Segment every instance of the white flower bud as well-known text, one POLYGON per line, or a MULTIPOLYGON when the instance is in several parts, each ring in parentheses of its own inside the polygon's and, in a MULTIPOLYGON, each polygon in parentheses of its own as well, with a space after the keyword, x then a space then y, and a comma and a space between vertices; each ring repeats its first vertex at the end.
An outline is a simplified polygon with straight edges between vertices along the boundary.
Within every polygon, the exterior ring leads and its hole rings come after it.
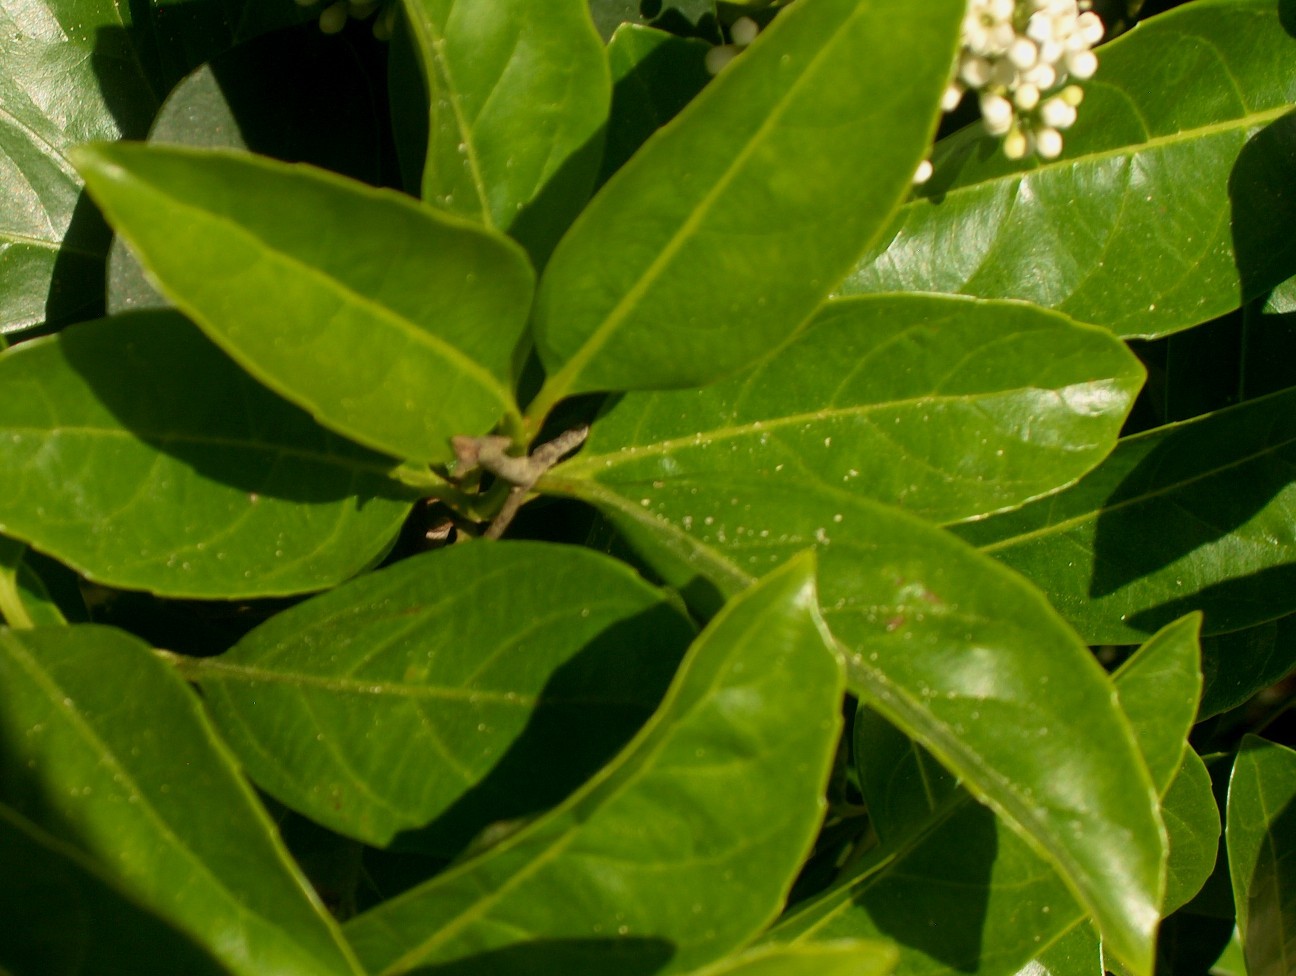
POLYGON ((1105 29, 1100 17, 1091 11, 1086 11, 1077 17, 1076 31, 1090 47, 1097 45, 1103 38, 1105 29))
POLYGON ((1084 50, 1073 52, 1069 52, 1066 58, 1066 66, 1069 74, 1077 79, 1085 80, 1092 77, 1097 69, 1098 63, 1096 55, 1091 50, 1084 50))
POLYGON ((1002 21, 1009 20, 1013 15, 1016 5, 1014 0, 991 0, 987 5, 987 13, 996 19, 1002 21))
POLYGON ((989 61, 976 55, 964 58, 960 66, 959 77, 969 88, 976 89, 986 85, 990 79, 991 69, 989 61))
POLYGON ((1084 97, 1084 90, 1078 85, 1072 84, 1063 89, 1059 96, 1070 105, 1077 108, 1083 101, 1084 97))
POLYGON ((1003 153, 1009 160, 1018 160, 1024 158, 1030 150, 1030 141, 1027 135, 1018 128, 1008 134, 1003 140, 1003 153))
POLYGON ((1034 65, 1038 59, 1039 50, 1035 43, 1026 37, 1018 37, 1009 48, 1007 58, 1016 68, 1024 70, 1034 65))
POLYGON ((1008 132, 1012 124, 1014 114, 1012 105, 1007 99, 995 94, 982 94, 980 101, 980 109, 985 127, 992 135, 1002 135, 1008 132))
POLYGON ((1051 65, 1041 62, 1023 74, 1023 81, 1030 84, 1043 91, 1051 89, 1057 83, 1057 73, 1051 65))
POLYGON ((958 105, 962 99, 965 89, 956 82, 948 86, 943 94, 941 103, 942 111, 947 112, 953 111, 958 105))
POLYGON ((1063 146, 1063 140, 1060 132, 1052 128, 1043 128, 1035 131, 1035 149, 1043 159, 1055 159, 1061 154, 1063 146))
POLYGON ((1032 85, 1025 84, 1018 87, 1013 95, 1013 101, 1020 110, 1028 112, 1034 109, 1039 103, 1041 95, 1038 89, 1032 85))
POLYGON ((759 26, 756 21, 749 17, 744 16, 737 19, 730 27, 730 35, 732 42, 740 47, 746 47, 754 41, 759 32, 759 26))
POLYGON ((1061 130, 1067 129, 1074 124, 1077 114, 1076 108, 1060 97, 1054 97, 1044 102, 1040 108, 1039 116, 1045 125, 1061 130))
POLYGON ((916 169, 912 182, 916 185, 922 184, 928 181, 932 175, 933 171, 933 166, 930 160, 923 160, 916 169))
POLYGON ((711 48, 705 56, 704 63, 707 70, 712 76, 716 75, 726 67, 738 54, 740 49, 735 45, 720 45, 711 48))

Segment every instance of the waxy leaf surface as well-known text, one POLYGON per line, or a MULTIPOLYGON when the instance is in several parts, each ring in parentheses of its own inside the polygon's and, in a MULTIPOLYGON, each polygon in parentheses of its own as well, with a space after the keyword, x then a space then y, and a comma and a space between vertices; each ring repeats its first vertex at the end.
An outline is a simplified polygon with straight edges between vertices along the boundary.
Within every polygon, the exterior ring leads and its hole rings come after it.
POLYGON ((813 839, 823 811, 822 798, 840 726, 841 671, 814 606, 813 560, 801 557, 728 604, 691 647, 663 704, 631 744, 562 805, 481 853, 349 922, 345 931, 371 973, 395 975, 459 961, 465 972, 587 974, 684 972, 715 960, 746 942, 775 916, 813 839))
POLYGON ((1247 629, 1206 638, 1202 644, 1204 688, 1198 717, 1201 721, 1241 705, 1257 693, 1279 681, 1296 668, 1296 616, 1289 615, 1247 629))
POLYGON ((142 641, 114 629, 88 625, 0 632, 0 797, 22 815, 102 864, 126 894, 184 931, 214 954, 230 972, 258 976, 274 971, 356 975, 359 971, 339 933, 283 849, 271 823, 209 725, 196 696, 142 641))
POLYGON ((95 976, 139 976, 143 959, 165 959, 169 972, 189 976, 228 976, 229 971, 178 931, 122 894, 98 865, 75 848, 52 837, 4 805, 0 803, 0 874, 6 881, 0 888, 0 910, 4 914, 6 930, 0 941, 0 969, 10 976, 79 976, 87 971, 86 961, 91 959, 95 976))
POLYGON ((1121 343, 1106 333, 1027 306, 934 296, 900 295, 847 299, 827 303, 808 327, 775 356, 736 376, 700 390, 626 394, 596 421, 583 452, 560 470, 565 478, 588 478, 635 501, 646 497, 654 507, 671 497, 671 508, 684 511, 730 484, 781 483, 830 507, 837 499, 870 498, 944 523, 969 518, 1017 505, 1073 482, 1110 452, 1143 378, 1143 370, 1121 343))
POLYGON ((1185 752, 1178 772, 1163 798, 1162 816, 1166 825, 1169 842, 1169 854, 1167 866, 1167 885, 1162 907, 1162 915, 1168 915, 1191 900, 1203 887, 1215 867, 1221 830, 1220 815, 1213 793, 1209 772, 1196 752, 1189 747, 1185 752))
POLYGON ((542 488, 584 499, 602 510, 663 577, 700 603, 749 584, 752 575, 812 545, 820 550, 819 594, 826 621, 847 652, 849 686, 907 734, 917 739, 1047 854, 1099 919, 1115 953, 1146 969, 1161 887, 1162 832, 1153 788, 1127 722, 1114 701, 1109 681, 1086 648, 1033 587, 933 525, 854 494, 811 495, 794 482, 747 476, 713 477, 693 491, 677 493, 670 481, 637 485, 633 494, 579 478, 564 479, 561 467, 542 482, 542 488))
POLYGON ((429 204, 511 233, 525 244, 539 267, 586 200, 599 166, 611 92, 609 73, 601 42, 591 22, 586 0, 549 0, 541 5, 529 0, 406 0, 404 5, 409 31, 421 58, 426 96, 426 157, 422 172, 422 198, 429 204))
MULTIPOLYGON (((863 711, 856 746, 862 784, 870 811, 879 810, 881 845, 848 874, 837 887, 803 905, 771 931, 769 941, 802 943, 834 938, 887 936, 896 940, 901 952, 897 973, 929 976, 956 971, 986 976, 1010 976, 1037 957, 1042 946, 1083 924, 1088 916, 1051 865, 1003 821, 944 776, 931 771, 932 760, 925 750, 875 715, 863 711)), ((1184 675, 1193 675, 1198 654, 1195 618, 1189 616, 1156 635, 1113 678, 1122 707, 1139 716, 1138 745, 1154 782, 1167 784, 1174 780, 1179 759, 1164 746, 1168 736, 1177 735, 1181 750, 1193 717, 1196 699, 1184 693, 1184 675), (1164 684, 1144 679, 1156 673, 1172 676, 1164 684)))
POLYGON ((1012 512, 955 528, 959 535, 1031 579, 1090 644, 1133 644, 1157 627, 1189 610, 1203 610, 1205 634, 1238 630, 1296 610, 1296 487, 1291 476, 1296 457, 1296 392, 1288 391, 1127 438, 1102 465, 1067 491, 1012 512))
POLYGON ((868 942, 852 940, 841 940, 836 942, 786 946, 767 946, 744 952, 692 972, 687 976, 884 976, 892 970, 896 956, 896 950, 884 941, 868 942))
POLYGON ((534 423, 562 396, 588 391, 680 387, 709 381, 758 359, 795 332, 889 218, 927 148, 964 4, 955 0, 911 4, 905 0, 806 0, 788 8, 754 43, 605 185, 560 244, 542 281, 536 309, 535 342, 549 378, 532 409, 534 423))
POLYGON ((624 565, 584 549, 534 543, 481 542, 404 559, 273 617, 220 657, 195 660, 186 672, 200 683, 216 722, 256 783, 282 802, 338 832, 384 847, 401 831, 433 827, 401 842, 452 855, 488 824, 538 812, 558 802, 592 774, 624 744, 656 707, 694 630, 685 617, 624 565))
POLYGON ((1246 960, 1248 976, 1286 976, 1296 968, 1296 751, 1254 736, 1245 737, 1235 763, 1228 791, 1226 840, 1238 927, 1246 960))
POLYGON ((513 359, 524 328, 532 291, 532 273, 521 250, 501 236, 421 206, 401 194, 379 190, 317 170, 238 153, 120 144, 81 148, 75 155, 91 193, 162 291, 249 373, 335 430, 373 448, 416 461, 449 461, 451 436, 485 434, 514 408, 510 389, 513 359))
POLYGON ((324 431, 304 413, 256 384, 178 314, 154 311, 75 326, 57 336, 21 344, 0 356, 0 502, 2 531, 52 555, 99 582, 174 596, 225 597, 287 594, 332 586, 372 564, 388 550, 417 493, 389 477, 395 463, 324 431))
POLYGON ((1296 126, 1287 114, 1296 97, 1296 47, 1281 0, 1203 0, 1149 20, 1099 51, 1100 70, 1084 85, 1085 99, 1059 160, 1010 163, 999 150, 998 140, 971 129, 951 137, 935 154, 936 173, 905 208, 844 285, 844 292, 925 291, 1027 300, 1112 329, 1119 335, 1151 337, 1187 328, 1235 308, 1296 272, 1296 249, 1289 232, 1296 210, 1286 179, 1296 126))

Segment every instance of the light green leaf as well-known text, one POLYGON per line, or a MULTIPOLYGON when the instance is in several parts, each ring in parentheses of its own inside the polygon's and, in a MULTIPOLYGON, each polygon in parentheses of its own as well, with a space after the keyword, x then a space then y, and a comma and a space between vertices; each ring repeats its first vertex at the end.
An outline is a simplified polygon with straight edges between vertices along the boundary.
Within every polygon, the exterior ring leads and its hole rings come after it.
POLYGON ((1228 793, 1226 839, 1237 920, 1249 976, 1289 976, 1296 967, 1296 751, 1248 734, 1235 762, 1228 793))
POLYGON ((579 392, 692 386, 751 363, 795 332, 889 218, 927 149, 964 5, 958 0, 934 0, 919 5, 902 0, 802 0, 784 11, 756 42, 607 183, 560 244, 541 283, 535 315, 537 352, 550 376, 530 411, 534 426, 560 398, 579 392))
POLYGON ((1288 32, 1282 0, 1198 0, 1140 25, 1099 51, 1100 64, 1059 160, 1009 163, 998 150, 997 140, 970 128, 937 148, 935 172, 845 284, 844 292, 931 291, 1028 300, 1127 336, 1156 337, 1209 320, 1264 292, 1296 271, 1296 251, 1289 230, 1296 213, 1287 185, 1296 120, 1285 116, 1296 99, 1296 42, 1288 32))
POLYGON ((1090 925, 1081 922, 1072 928, 1038 956, 1019 970, 1016 976, 1103 976, 1108 971, 1104 968, 1100 941, 1090 925))
POLYGON ((17 630, 36 626, 58 626, 68 622, 41 579, 25 561, 26 548, 22 543, 0 536, 0 613, 6 625, 17 630))
POLYGON ((840 726, 841 672, 814 607, 813 560, 800 557, 727 605, 693 645, 660 709, 621 754, 557 809, 508 836, 493 847, 351 921, 345 930, 371 973, 394 974, 457 964, 461 972, 603 974, 610 972, 675 973, 697 968, 744 944, 775 916, 820 823, 825 787, 840 726))
POLYGON ((1189 748, 1184 751, 1181 766, 1163 798, 1162 813, 1169 839, 1167 887, 1162 906, 1162 915, 1168 915, 1191 900, 1202 888, 1214 869, 1221 829, 1219 811, 1213 795, 1210 776, 1203 762, 1196 752, 1189 748))
POLYGON ((0 970, 11 976, 76 976, 85 972, 89 960, 96 976, 138 976, 146 959, 165 960, 169 972, 189 976, 226 976, 227 970, 177 930, 121 894, 99 866, 75 848, 52 837, 4 805, 0 805, 0 909, 5 919, 5 935, 0 940, 0 970))
POLYGON ((43 322, 60 323, 99 315, 103 285, 103 262, 111 238, 100 220, 80 201, 81 182, 65 156, 72 146, 92 139, 141 138, 163 95, 182 74, 226 47, 259 33, 310 15, 292 3, 240 0, 201 4, 178 0, 124 3, 119 0, 24 0, 0 4, 0 184, 6 189, 0 213, 0 333, 20 330, 43 322))
MULTIPOLYGON (((1008 976, 1038 960, 1042 948, 1059 939, 1070 943, 1067 931, 1084 926, 1089 914, 1076 901, 1053 867, 1010 827, 944 776, 930 774, 931 760, 925 750, 879 719, 864 715, 864 743, 857 743, 862 783, 871 816, 878 815, 880 844, 832 889, 798 908, 769 934, 771 941, 801 943, 834 938, 887 936, 897 941, 901 954, 897 972, 903 976, 936 976, 953 970, 985 976, 1008 976), (903 825, 892 811, 903 811, 903 825)), ((1138 717, 1138 744, 1158 783, 1171 781, 1180 760, 1165 747, 1166 731, 1149 724, 1157 718, 1177 733, 1181 749, 1192 720, 1195 698, 1184 695, 1185 678, 1197 660, 1194 616, 1169 626, 1144 646, 1113 679, 1122 706, 1138 717), (1147 679, 1157 673, 1171 678, 1162 683, 1147 679)))
POLYGON ((583 452, 560 469, 561 477, 588 479, 631 499, 686 512, 709 492, 725 492, 724 485, 783 484, 827 507, 854 496, 888 503, 937 521, 956 521, 1011 507, 1071 483, 1110 452, 1143 378, 1142 368, 1119 341, 1102 332, 1026 306, 933 296, 897 295, 831 301, 781 353, 732 378, 697 391, 626 394, 596 421, 583 452))
POLYGON ((164 293, 247 371, 333 429, 371 447, 417 461, 449 461, 452 435, 482 435, 515 410, 510 392, 512 361, 524 330, 533 276, 520 249, 501 236, 428 209, 393 191, 378 190, 305 166, 294 166, 240 153, 119 144, 80 148, 74 155, 92 195, 164 293))
POLYGON ((557 803, 607 761, 652 712, 664 692, 694 629, 662 592, 646 585, 623 564, 585 550, 544 544, 478 542, 406 559, 274 616, 220 657, 188 661, 183 673, 199 682, 217 725, 257 784, 284 803, 338 832, 384 847, 400 832, 431 826, 400 842, 452 855, 489 823, 533 814, 557 803))
POLYGON ((389 548, 417 493, 389 477, 395 463, 334 436, 251 380, 176 313, 151 312, 75 326, 57 336, 24 343, 0 355, 0 382, 7 394, 0 402, 0 528, 102 583, 178 596, 223 597, 287 594, 332 586, 375 562, 389 548))
POLYGON ((280 845, 272 825, 206 721, 197 697, 140 641, 120 631, 90 625, 0 632, 0 791, 4 801, 54 835, 96 859, 129 897, 171 922, 214 954, 231 972, 259 976, 272 972, 355 975, 359 972, 339 934, 280 845))
POLYGON ((599 167, 611 94, 609 73, 601 42, 591 23, 586 0, 549 0, 541 5, 529 0, 403 0, 409 29, 420 56, 427 98, 426 159, 422 174, 422 197, 427 203, 510 233, 525 244, 538 267, 543 265, 554 245, 586 201, 599 167))
POLYGON ((866 942, 852 939, 799 946, 766 946, 744 952, 691 972, 688 976, 884 976, 892 970, 896 955, 894 947, 884 942, 866 942))
POLYGON ((654 132, 673 118, 704 88, 712 78, 705 66, 705 57, 712 46, 697 38, 688 38, 628 22, 619 27, 607 46, 606 53, 614 86, 606 141, 599 182, 603 182, 624 165, 654 132))
POLYGON ((958 534, 1032 580, 1089 643, 1133 643, 1183 612, 1202 609, 1206 635, 1235 630, 1279 617, 1296 609, 1296 490, 1291 475, 1296 456, 1296 391, 1288 391, 1124 439, 1104 463, 1070 490, 1017 511, 956 527, 958 534))

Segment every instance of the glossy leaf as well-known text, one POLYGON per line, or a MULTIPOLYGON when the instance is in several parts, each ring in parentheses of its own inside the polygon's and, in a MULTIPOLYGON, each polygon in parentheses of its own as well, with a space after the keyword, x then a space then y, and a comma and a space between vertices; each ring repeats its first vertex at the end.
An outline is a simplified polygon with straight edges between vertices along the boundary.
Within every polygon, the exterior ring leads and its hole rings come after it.
POLYGON ((1185 750, 1180 768, 1163 799, 1162 812, 1169 839, 1167 886, 1162 906, 1163 915, 1169 914, 1188 902, 1201 890, 1214 869, 1221 827, 1219 811, 1213 795, 1209 773, 1197 753, 1190 748, 1185 750))
POLYGON ((716 963, 691 972, 688 976, 884 976, 891 971, 896 955, 894 948, 884 942, 843 941, 797 946, 767 946, 741 953, 716 963))
POLYGON ((1296 668, 1296 616, 1289 615, 1248 629, 1207 638, 1203 643, 1203 671, 1205 682, 1199 714, 1200 721, 1241 705, 1257 693, 1279 681, 1296 668))
POLYGON ((129 4, 114 0, 25 0, 0 4, 0 183, 5 187, 4 207, 0 207, 0 333, 16 331, 44 322, 61 323, 98 315, 103 281, 103 264, 110 238, 102 223, 81 200, 81 181, 66 158, 69 148, 87 140, 142 137, 163 95, 181 75, 224 48, 266 30, 301 19, 304 13, 296 4, 246 0, 202 4, 165 0, 129 4))
POLYGON ((427 101, 427 151, 422 173, 422 197, 427 203, 510 233, 525 244, 539 267, 586 201, 598 170, 612 88, 602 45, 590 21, 586 0, 549 0, 541 5, 528 0, 406 0, 404 7, 410 33, 421 58, 427 101))
MULTIPOLYGON (((1054 940, 1085 940, 1065 934, 1086 924, 1087 915, 1050 864, 1004 822, 945 777, 929 774, 931 760, 926 751, 877 718, 865 716, 857 746, 863 787, 871 816, 878 814, 881 844, 843 877, 835 888, 801 906, 771 932, 770 940, 797 944, 835 938, 887 936, 897 941, 901 953, 897 972, 903 976, 931 976, 956 971, 986 976, 1009 976, 1040 961, 1041 948, 1054 940), (904 823, 892 811, 904 811, 904 823)), ((1184 678, 1196 662, 1195 619, 1190 617, 1167 628, 1146 644, 1113 679, 1121 705, 1137 717, 1138 743, 1154 780, 1165 784, 1174 779, 1179 758, 1164 747, 1170 730, 1176 730, 1181 748, 1192 721, 1195 699, 1183 693, 1184 678), (1171 677, 1164 683, 1146 679, 1158 672, 1171 677)))
POLYGON ((1228 792, 1226 840, 1238 926, 1249 976, 1287 976, 1296 964, 1296 752, 1254 736, 1246 736, 1236 760, 1228 792))
POLYGON ((1290 472, 1296 455, 1296 390, 1238 405, 1209 416, 1126 438, 1103 464, 1068 491, 1016 511, 956 528, 959 535, 1023 574, 1048 594, 1052 603, 1089 643, 1131 643, 1187 610, 1204 610, 1204 634, 1228 632, 1281 616, 1294 610, 1296 495, 1290 472))
POLYGON ((1088 924, 1082 923, 1076 925, 1019 971, 1015 976, 1105 976, 1100 940, 1088 924))
POLYGON ((91 959, 96 976, 138 976, 143 959, 166 959, 169 972, 191 976, 226 976, 228 971, 178 931, 121 894, 93 861, 71 846, 57 840, 0 803, 0 878, 0 909, 5 919, 5 936, 0 941, 0 969, 10 976, 72 976, 86 972, 85 963, 91 959))
POLYGON ((673 973, 697 968, 743 944, 774 917, 814 837, 822 812, 822 799, 840 723, 835 719, 842 690, 840 670, 814 608, 813 561, 802 557, 729 603, 694 643, 661 707, 630 745, 562 805, 487 850, 349 922, 345 932, 375 975, 417 971, 434 965, 440 971, 515 973, 673 973))
POLYGON ((59 558, 97 582, 177 596, 226 597, 295 593, 336 584, 376 561, 389 548, 417 493, 390 478, 395 463, 337 438, 248 378, 189 324, 174 313, 151 312, 80 325, 53 337, 22 344, 0 355, 0 384, 7 392, 0 404, 0 521, 3 531, 59 558))
POLYGON ((514 409, 510 389, 513 358, 524 328, 531 292, 531 273, 522 252, 500 236, 427 209, 394 192, 374 189, 317 170, 235 153, 119 144, 82 148, 74 155, 92 194, 164 293, 247 371, 330 427, 368 446, 417 461, 449 461, 451 436, 484 434, 514 409))
POLYGON ((782 484, 829 506, 839 499, 860 497, 888 503, 937 521, 957 521, 1013 506, 1071 483, 1110 452, 1144 375, 1141 368, 1120 342, 1104 333, 1025 306, 913 295, 860 298, 829 302, 806 329, 774 358, 700 391, 626 394, 596 421, 584 451, 560 470, 565 478, 587 478, 636 502, 646 496, 654 507, 670 497, 681 511, 728 483, 782 484))
POLYGON ((200 683, 214 719, 258 786, 323 825, 376 846, 387 846, 399 832, 433 826, 400 842, 452 855, 487 824, 535 813, 556 803, 597 770, 640 726, 659 701, 693 632, 687 618, 622 564, 579 548, 527 543, 475 543, 410 558, 278 614, 221 656, 190 661, 184 672, 200 683))
POLYGON ((27 549, 22 543, 0 536, 0 613, 6 626, 16 629, 23 629, 35 626, 56 626, 68 623, 43 582, 24 559, 27 549))
POLYGON ((907 187, 930 139, 963 5, 956 0, 912 4, 901 0, 806 0, 787 9, 757 41, 606 184, 561 243, 542 281, 535 314, 535 344, 549 378, 530 411, 535 424, 563 396, 587 391, 679 387, 705 382, 752 362, 793 334, 883 225, 907 187))
POLYGON ((711 45, 697 38, 687 38, 628 22, 617 29, 605 50, 614 86, 606 141, 599 182, 603 182, 624 165, 654 132, 677 115, 712 79, 704 64, 711 45))
POLYGON ((204 718, 199 700, 140 640, 97 625, 0 632, 0 794, 21 814, 102 864, 129 897, 171 922, 211 951, 230 972, 261 976, 268 972, 359 973, 338 933, 279 844, 273 827, 204 718))
POLYGON ((1109 328, 1123 336, 1155 337, 1207 321, 1240 305, 1296 272, 1296 252, 1289 231, 1296 209, 1283 177, 1296 135, 1296 119, 1285 117, 1296 98, 1296 42, 1287 29, 1283 0, 1203 0, 1153 18, 1101 49, 1098 75, 1085 84, 1085 100, 1059 160, 1011 163, 998 151, 997 140, 969 128, 936 150, 934 174, 847 281, 845 292, 930 291, 1027 300, 1109 328))
POLYGON ((713 42, 718 41, 714 22, 715 0, 666 0, 656 3, 639 0, 587 0, 591 15, 596 27, 605 39, 610 39, 623 23, 646 25, 653 22, 675 33, 683 33, 682 28, 691 27, 708 33, 707 39, 713 42))

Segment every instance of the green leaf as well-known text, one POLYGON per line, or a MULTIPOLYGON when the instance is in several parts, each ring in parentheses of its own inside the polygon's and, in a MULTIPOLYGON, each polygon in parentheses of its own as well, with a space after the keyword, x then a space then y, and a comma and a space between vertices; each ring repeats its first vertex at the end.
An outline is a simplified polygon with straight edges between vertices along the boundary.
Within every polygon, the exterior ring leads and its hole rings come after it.
POLYGON ((692 646, 662 706, 627 748, 561 806, 478 855, 350 922, 345 932, 373 974, 395 974, 437 965, 438 971, 516 973, 688 972, 744 944, 775 916, 817 829, 840 722, 841 673, 814 607, 813 560, 801 557, 728 604, 692 646))
POLYGON ((1214 869, 1221 829, 1219 811, 1213 795, 1210 776, 1205 765, 1196 752, 1189 748, 1184 751, 1181 766, 1163 798, 1162 813, 1169 839, 1167 886, 1162 905, 1162 915, 1168 915, 1191 900, 1202 888, 1214 869))
POLYGON ((1241 705, 1257 693, 1281 680, 1296 667, 1296 616, 1289 615, 1248 629, 1207 638, 1202 645, 1203 660, 1202 665, 1205 683, 1199 715, 1199 722, 1241 705))
POLYGON ((606 40, 612 38, 616 30, 624 23, 639 24, 654 23, 677 34, 691 33, 690 28, 706 33, 710 41, 719 41, 715 28, 715 0, 610 0, 587 0, 591 16, 601 36, 606 40))
POLYGON ((1217 634, 1253 625, 1296 611, 1296 538, 1293 534, 1296 500, 1291 474, 1296 453, 1296 391, 1287 391, 1179 424, 1173 424, 1122 440, 1110 457, 1074 487, 1054 497, 1013 512, 955 528, 959 535, 1031 579, 1090 644, 1133 643, 1185 611, 1204 611, 1204 634, 1217 634))
POLYGON ((521 250, 498 235, 423 207, 399 193, 371 188, 321 171, 236 153, 120 144, 80 148, 74 155, 92 194, 164 293, 249 373, 335 430, 373 448, 418 461, 449 461, 451 436, 484 434, 515 409, 510 392, 512 361, 524 329, 533 279, 521 250))
POLYGON ((671 497, 683 512, 702 495, 751 481, 789 484, 829 506, 854 496, 889 503, 940 522, 966 519, 1014 506, 1073 482, 1110 452, 1143 378, 1143 370, 1120 342, 1105 333, 1026 306, 933 296, 901 295, 830 301, 806 329, 771 359, 701 391, 626 394, 596 421, 583 453, 559 470, 564 478, 587 478, 636 502, 647 496, 654 507, 671 497))
POLYGON ((1226 840, 1239 930, 1249 976, 1288 976, 1296 966, 1296 751, 1248 734, 1244 739, 1235 763, 1228 792, 1226 840))
POLYGON ((616 752, 651 713, 663 694, 694 629, 662 592, 648 586, 622 564, 582 549, 534 543, 481 542, 408 558, 277 615, 219 657, 190 661, 184 672, 199 681, 216 723, 259 787, 330 829, 385 847, 399 832, 432 826, 400 842, 452 855, 487 824, 539 812, 561 800, 616 752))
POLYGON ((868 942, 853 940, 799 946, 766 946, 744 952, 691 972, 688 976, 884 976, 892 970, 896 955, 895 948, 884 942, 868 942))
POLYGON ((1015 976, 1103 976, 1108 971, 1104 968, 1100 941, 1090 925, 1081 922, 1071 929, 1018 972, 1015 976))
POLYGON ((637 24, 627 23, 618 28, 608 45, 606 53, 611 72, 613 91, 606 142, 599 181, 600 185, 625 164, 650 136, 679 113, 712 80, 704 61, 711 46, 698 38, 686 38, 637 24))
POLYGON ((354 975, 358 972, 341 937, 280 845, 272 825, 206 721, 197 697, 142 642, 120 631, 89 625, 0 633, 0 795, 20 813, 101 863, 127 895, 173 924, 211 951, 232 972, 260 976, 272 971, 354 975))
POLYGON ((28 542, 102 583, 178 596, 223 597, 287 594, 335 585, 378 560, 390 546, 416 494, 390 478, 395 463, 335 437, 249 379, 176 313, 150 312, 75 326, 54 337, 24 343, 0 355, 0 384, 7 392, 0 404, 0 525, 5 533, 28 542))
MULTIPOLYGON (((770 933, 771 941, 799 943, 835 938, 888 936, 898 943, 901 954, 897 972, 906 976, 934 976, 954 970, 986 976, 1009 976, 1038 958, 1042 948, 1086 922, 1087 916, 1053 866, 1003 821, 940 773, 933 775, 927 752, 879 718, 865 714, 857 749, 863 786, 871 817, 878 816, 881 845, 850 870, 835 888, 801 906, 770 933)), ((1158 783, 1171 781, 1181 760, 1164 746, 1172 729, 1181 747, 1192 720, 1195 697, 1183 693, 1196 660, 1195 618, 1190 617, 1167 628, 1146 644, 1113 679, 1119 701, 1137 718, 1138 744, 1158 783), (1149 679, 1158 674, 1168 677, 1163 683, 1149 679)))
POLYGON ((17 630, 36 626, 56 626, 66 624, 67 620, 41 579, 24 560, 27 550, 22 543, 0 536, 0 613, 6 625, 17 630))
POLYGON ((561 397, 580 392, 691 386, 717 378, 757 359, 794 333, 886 222, 926 151, 964 6, 956 0, 912 4, 903 0, 804 0, 785 10, 754 44, 608 182, 562 241, 542 281, 535 314, 536 349, 550 377, 530 410, 535 425, 561 397))
POLYGON ((430 204, 510 233, 527 247, 538 267, 543 265, 554 245, 587 200, 599 167, 612 87, 602 45, 591 23, 586 0, 549 0, 541 5, 529 0, 404 0, 410 34, 421 57, 423 81, 427 93, 426 158, 422 174, 422 198, 430 204))
POLYGON ((74 976, 85 972, 89 960, 96 976, 137 976, 148 960, 166 960, 167 972, 188 976, 225 976, 227 970, 177 930, 120 893, 101 868, 75 848, 52 837, 0 803, 0 878, 0 910, 5 920, 5 936, 0 941, 0 969, 11 976, 74 976))
POLYGON ((69 148, 86 140, 142 137, 163 95, 181 75, 224 48, 266 30, 310 16, 294 4, 261 0, 225 0, 221 4, 166 0, 130 4, 116 0, 25 0, 0 6, 0 181, 5 187, 5 204, 0 210, 0 334, 47 322, 58 324, 99 315, 104 277, 103 262, 111 238, 101 222, 81 200, 81 181, 66 158, 69 148))
POLYGON ((1282 0, 1199 0, 1144 23, 1099 51, 1100 64, 1059 160, 1010 162, 998 151, 997 140, 971 128, 938 146, 935 175, 906 206, 844 285, 844 292, 930 291, 1027 300, 1112 329, 1121 336, 1154 337, 1220 316, 1296 272, 1296 251, 1289 230, 1296 213, 1287 185, 1288 162, 1296 135, 1296 119, 1284 117, 1296 99, 1296 42, 1288 32, 1282 0))

